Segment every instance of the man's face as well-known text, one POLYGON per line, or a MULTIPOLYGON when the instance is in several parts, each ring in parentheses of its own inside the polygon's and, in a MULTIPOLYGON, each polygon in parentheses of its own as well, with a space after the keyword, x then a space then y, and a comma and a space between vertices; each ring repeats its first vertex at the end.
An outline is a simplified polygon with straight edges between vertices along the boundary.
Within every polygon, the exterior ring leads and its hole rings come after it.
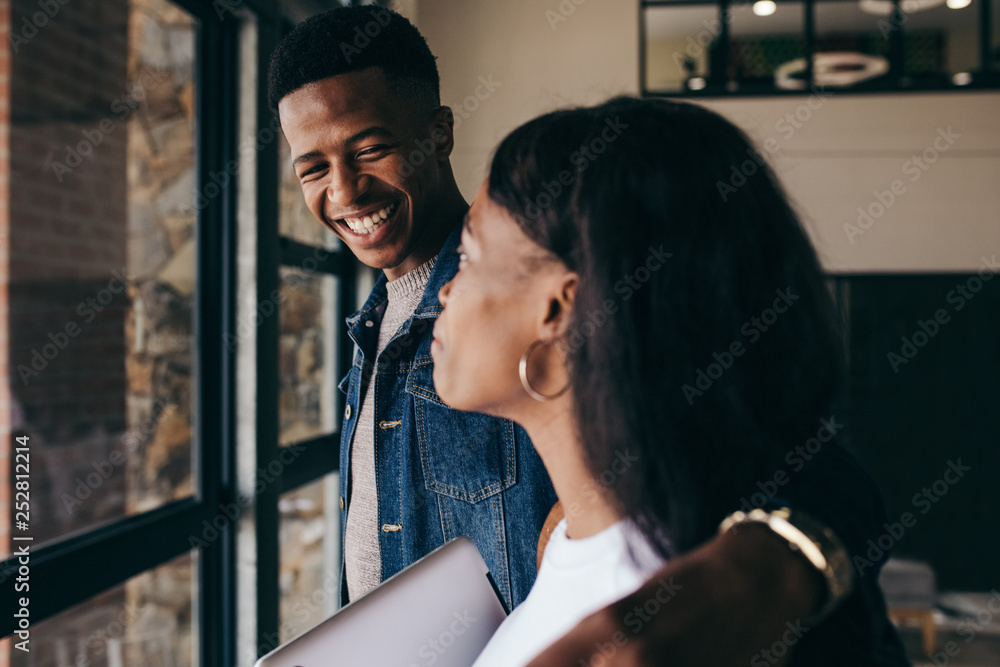
POLYGON ((452 128, 445 115, 391 90, 381 69, 370 68, 313 82, 285 96, 278 105, 283 132, 290 145, 294 171, 301 184, 306 203, 314 215, 343 241, 363 263, 376 268, 390 269, 403 263, 420 243, 441 187, 440 165, 447 161, 451 148, 452 128))

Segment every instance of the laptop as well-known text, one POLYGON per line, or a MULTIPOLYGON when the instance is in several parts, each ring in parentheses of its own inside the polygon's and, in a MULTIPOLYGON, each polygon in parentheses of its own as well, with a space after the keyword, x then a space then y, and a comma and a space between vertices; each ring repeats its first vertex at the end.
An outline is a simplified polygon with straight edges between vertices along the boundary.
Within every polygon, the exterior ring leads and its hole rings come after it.
POLYGON ((254 667, 372 666, 377 667, 471 667, 507 614, 496 591, 487 567, 474 543, 465 536, 452 540, 385 581, 362 597, 352 602, 321 623, 259 659, 254 667))

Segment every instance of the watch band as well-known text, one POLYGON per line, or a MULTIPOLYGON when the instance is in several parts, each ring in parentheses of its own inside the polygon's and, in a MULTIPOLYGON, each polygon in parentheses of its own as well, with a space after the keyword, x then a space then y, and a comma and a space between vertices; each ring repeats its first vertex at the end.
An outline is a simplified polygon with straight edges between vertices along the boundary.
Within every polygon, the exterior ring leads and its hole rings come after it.
POLYGON ((783 507, 767 510, 758 508, 747 512, 737 511, 725 518, 719 528, 720 535, 741 523, 761 523, 767 525, 772 531, 786 540, 791 550, 799 552, 823 577, 827 585, 827 595, 822 607, 807 620, 814 624, 826 618, 853 589, 853 574, 848 554, 841 541, 831 529, 803 512, 783 507))

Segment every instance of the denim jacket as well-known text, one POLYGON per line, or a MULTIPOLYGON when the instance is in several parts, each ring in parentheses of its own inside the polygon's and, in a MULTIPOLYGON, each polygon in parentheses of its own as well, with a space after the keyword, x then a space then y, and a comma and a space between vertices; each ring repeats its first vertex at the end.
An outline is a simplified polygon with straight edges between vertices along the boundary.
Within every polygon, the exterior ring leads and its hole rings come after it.
MULTIPOLYGON (((361 405, 363 377, 375 393, 375 444, 381 577, 383 581, 454 537, 467 536, 477 544, 495 584, 509 611, 527 596, 536 575, 536 550, 543 522, 557 500, 546 471, 524 430, 509 420, 453 410, 441 400, 434 389, 430 348, 434 323, 442 309, 437 292, 458 272, 459 225, 446 240, 431 273, 422 297, 412 316, 399 329, 375 361, 379 332, 377 309, 387 298, 384 273, 380 276, 362 309, 347 319, 349 334, 358 347, 351 368, 339 385, 347 396, 340 446, 340 493, 342 545, 350 506, 350 474, 351 446, 361 405)), ((343 603, 347 602, 346 584, 341 586, 343 603)))

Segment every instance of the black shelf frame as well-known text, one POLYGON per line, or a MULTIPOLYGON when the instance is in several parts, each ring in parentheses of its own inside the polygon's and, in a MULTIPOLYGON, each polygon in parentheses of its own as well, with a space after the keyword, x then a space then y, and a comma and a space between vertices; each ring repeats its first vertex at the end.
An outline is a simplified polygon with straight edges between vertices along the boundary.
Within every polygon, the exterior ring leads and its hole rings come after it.
MULTIPOLYGON (((812 95, 816 89, 812 58, 816 50, 815 0, 774 0, 779 4, 788 3, 803 4, 803 26, 806 66, 803 90, 778 89, 771 84, 747 83, 726 81, 730 56, 729 21, 721 20, 734 4, 753 4, 751 0, 641 0, 639 18, 639 61, 640 89, 642 97, 671 97, 675 98, 724 97, 793 96, 812 95), (661 7, 688 7, 693 6, 717 6, 721 27, 718 37, 720 46, 713 55, 719 61, 710 64, 711 71, 702 89, 660 90, 647 88, 646 9, 661 7)), ((893 0, 894 10, 886 19, 894 26, 887 36, 890 75, 855 87, 826 88, 839 94, 862 95, 869 94, 947 92, 973 92, 987 90, 1000 90, 1000 66, 992 62, 992 0, 978 0, 979 69, 973 73, 973 80, 966 85, 948 84, 915 80, 906 75, 904 64, 905 21, 901 19, 900 0, 893 0)), ((838 0, 844 2, 855 2, 858 0, 838 0)))

